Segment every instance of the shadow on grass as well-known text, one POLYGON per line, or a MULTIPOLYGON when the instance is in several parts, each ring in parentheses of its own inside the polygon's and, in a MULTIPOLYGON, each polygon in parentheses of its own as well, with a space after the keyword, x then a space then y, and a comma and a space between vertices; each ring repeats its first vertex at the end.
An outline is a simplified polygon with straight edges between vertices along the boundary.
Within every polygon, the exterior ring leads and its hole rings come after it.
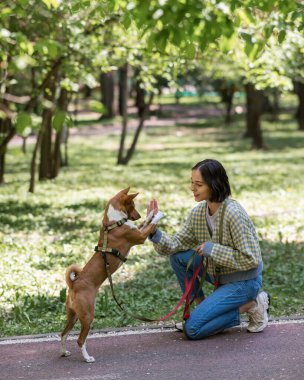
POLYGON ((265 141, 267 149, 265 150, 276 151, 280 151, 290 149, 302 149, 304 145, 304 134, 303 132, 303 136, 293 135, 295 136, 287 136, 289 137, 283 136, 265 136, 265 141))
MULTIPOLYGON (((271 316, 283 315, 288 316, 303 315, 304 270, 303 243, 289 243, 262 241, 261 245, 262 249, 265 268, 263 274, 263 289, 269 292, 272 300, 270 312, 271 316)), ((176 305, 181 295, 175 276, 166 259, 159 256, 151 255, 144 259, 145 265, 137 266, 136 272, 131 280, 117 282, 114 277, 115 292, 118 300, 124 302, 124 308, 129 311, 150 318, 157 318, 166 314, 176 305)), ((20 294, 15 298, 11 312, 7 313, 0 310, 2 317, 0 327, 2 336, 17 334, 38 333, 59 331, 63 329, 65 318, 64 303, 66 296, 66 288, 62 287, 59 296, 52 296, 45 294, 40 294, 33 296, 26 294, 20 294)), ((115 327, 140 324, 141 322, 134 319, 128 314, 121 312, 113 300, 109 287, 106 280, 97 297, 94 323, 93 328, 115 327)), ((130 259, 130 265, 137 263, 143 259, 137 256, 130 259)), ((183 307, 173 318, 180 318, 183 307)), ((207 287, 206 295, 213 291, 213 287, 207 287)))
POLYGON ((43 214, 43 215, 49 212, 52 207, 46 203, 32 204, 26 202, 18 201, 6 201, 4 202, 0 202, 0 208, 1 224, 5 227, 9 227, 15 231, 28 230, 34 230, 37 226, 37 218, 43 214))
POLYGON ((29 232, 33 232, 37 230, 52 231, 63 235, 62 243, 67 243, 79 236, 79 231, 96 230, 96 222, 89 212, 102 214, 106 203, 98 200, 89 200, 84 202, 67 205, 63 208, 56 208, 49 204, 44 203, 32 204, 24 202, 16 201, 0 202, 0 209, 1 223, 3 226, 2 230, 10 229, 16 232, 20 231, 29 232))
POLYGON ((69 205, 66 206, 67 209, 70 209, 76 211, 85 210, 97 211, 103 212, 107 202, 106 201, 96 200, 86 200, 88 201, 83 201, 80 203, 73 204, 69 205))

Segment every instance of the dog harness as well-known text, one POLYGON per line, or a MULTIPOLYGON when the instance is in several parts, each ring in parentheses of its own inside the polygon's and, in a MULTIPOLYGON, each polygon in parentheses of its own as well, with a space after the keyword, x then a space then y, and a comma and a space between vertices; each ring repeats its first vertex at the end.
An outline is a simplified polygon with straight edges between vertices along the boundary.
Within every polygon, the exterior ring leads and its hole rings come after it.
POLYGON ((112 278, 112 275, 107 257, 107 253, 111 254, 118 258, 123 262, 127 262, 127 258, 120 253, 117 249, 107 247, 108 241, 108 233, 113 229, 121 226, 128 221, 124 218, 112 224, 107 226, 103 225, 104 234, 103 239, 103 243, 102 247, 98 246, 98 244, 95 248, 95 252, 100 252, 104 260, 104 265, 108 280, 109 280, 111 290, 113 298, 121 310, 124 310, 122 306, 122 303, 118 301, 115 294, 114 289, 112 278))
POLYGON ((114 289, 110 267, 107 257, 107 253, 111 254, 118 258, 123 262, 127 262, 127 258, 122 255, 117 249, 107 247, 108 241, 108 233, 113 229, 122 225, 128 221, 124 218, 112 224, 107 226, 103 225, 104 234, 102 247, 98 246, 95 247, 95 252, 100 252, 104 260, 104 265, 108 280, 109 281, 113 299, 114 299, 119 308, 134 318, 147 322, 156 321, 151 319, 137 315, 127 312, 123 306, 123 302, 119 302, 115 294, 114 289))
POLYGON ((108 243, 108 233, 113 229, 121 226, 128 221, 124 218, 120 220, 112 224, 107 226, 105 225, 104 224, 102 228, 104 229, 103 243, 102 247, 98 246, 95 247, 95 252, 100 252, 102 255, 104 259, 107 266, 108 266, 107 257, 106 259, 106 254, 109 253, 115 256, 121 260, 122 262, 126 262, 127 258, 122 255, 117 249, 109 248, 107 247, 108 243))

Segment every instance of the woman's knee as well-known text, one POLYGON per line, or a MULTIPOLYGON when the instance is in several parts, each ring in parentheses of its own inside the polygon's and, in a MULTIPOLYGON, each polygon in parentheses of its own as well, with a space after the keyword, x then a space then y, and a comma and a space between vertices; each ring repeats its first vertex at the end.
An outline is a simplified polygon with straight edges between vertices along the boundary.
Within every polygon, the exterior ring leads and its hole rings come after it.
POLYGON ((208 336, 209 335, 206 330, 205 332, 204 329, 204 324, 200 325, 199 327, 192 323, 188 320, 184 325, 184 327, 183 329, 186 336, 189 340, 195 340, 202 339, 208 336))
POLYGON ((169 261, 171 266, 173 267, 177 260, 176 258, 176 254, 173 254, 169 256, 169 261))
POLYGON ((177 269, 181 267, 183 267, 181 259, 181 253, 179 252, 176 253, 169 256, 169 258, 170 264, 173 269, 177 269))
POLYGON ((183 251, 177 252, 169 256, 169 260, 172 267, 175 265, 179 265, 186 266, 190 258, 194 251, 192 250, 185 250, 187 251, 183 251))

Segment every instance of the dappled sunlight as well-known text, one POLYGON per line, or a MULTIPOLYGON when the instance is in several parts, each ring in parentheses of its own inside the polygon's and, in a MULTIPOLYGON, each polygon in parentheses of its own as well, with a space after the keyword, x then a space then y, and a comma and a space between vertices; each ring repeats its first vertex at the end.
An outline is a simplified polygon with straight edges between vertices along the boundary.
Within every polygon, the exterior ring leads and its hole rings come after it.
MULTIPOLYGON (((148 203, 153 198, 157 199, 164 216, 160 223, 160 228, 170 234, 176 233, 186 219, 192 207, 196 205, 190 189, 191 166, 205 158, 215 158, 221 161, 227 169, 232 187, 232 197, 240 201, 254 221, 264 254, 266 271, 263 283, 274 296, 273 315, 293 315, 303 312, 303 267, 304 217, 303 178, 304 136, 289 124, 282 124, 276 129, 269 123, 265 131, 268 149, 263 151, 253 151, 249 149, 249 141, 241 138, 243 127, 239 120, 229 127, 223 127, 220 122, 204 120, 203 128, 196 126, 146 128, 141 136, 137 151, 128 166, 116 166, 116 151, 118 144, 118 136, 110 135, 82 137, 77 136, 70 139, 70 166, 62 169, 61 174, 54 180, 37 183, 35 194, 28 194, 29 168, 32 146, 25 156, 20 154, 19 148, 14 147, 8 151, 6 185, 0 188, 0 247, 2 259, 0 263, 1 325, 2 334, 9 335, 33 332, 48 332, 60 330, 64 323, 64 304, 66 288, 64 277, 66 266, 75 263, 83 266, 92 255, 99 235, 99 230, 107 200, 123 188, 131 186, 131 192, 139 192, 136 202, 143 221, 148 203), (295 271, 300 289, 290 290, 290 279, 295 271)), ((156 255, 150 242, 132 249, 128 260, 113 277, 118 298, 123 300, 128 310, 150 316, 159 316, 169 311, 177 302, 181 294, 167 258, 156 255)), ((97 309, 94 328, 142 323, 119 312, 111 296, 107 280, 101 288, 97 300, 97 309)), ((177 321, 181 314, 175 315, 177 321)))

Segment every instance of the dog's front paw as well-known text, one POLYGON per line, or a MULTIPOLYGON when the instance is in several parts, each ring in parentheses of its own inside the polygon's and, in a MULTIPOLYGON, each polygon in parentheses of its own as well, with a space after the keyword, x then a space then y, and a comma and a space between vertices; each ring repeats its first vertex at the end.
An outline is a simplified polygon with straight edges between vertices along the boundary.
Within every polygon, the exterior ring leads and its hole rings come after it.
POLYGON ((164 217, 164 214, 160 211, 158 211, 156 215, 154 217, 151 222, 151 224, 156 224, 158 223, 160 219, 164 217))
POLYGON ((151 210, 151 211, 144 222, 140 228, 140 231, 143 231, 152 220, 153 219, 154 211, 155 210, 151 210))
POLYGON ((71 355, 71 352, 66 350, 67 351, 61 351, 60 353, 62 357, 67 357, 71 355))
POLYGON ((153 218, 154 214, 154 210, 151 210, 148 216, 147 217, 145 222, 148 224, 150 223, 153 218))
POLYGON ((87 356, 89 357, 85 358, 85 362, 90 363, 91 363, 95 362, 95 358, 92 356, 87 356))

